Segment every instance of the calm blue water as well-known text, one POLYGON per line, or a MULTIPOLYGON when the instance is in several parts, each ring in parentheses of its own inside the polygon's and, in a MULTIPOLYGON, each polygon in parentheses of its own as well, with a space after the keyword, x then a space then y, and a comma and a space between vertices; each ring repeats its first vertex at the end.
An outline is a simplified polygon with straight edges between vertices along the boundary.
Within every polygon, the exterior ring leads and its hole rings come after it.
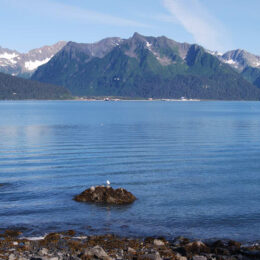
POLYGON ((260 103, 254 102, 110 102, 31 101, 27 102, 0 102, 0 183, 4 184, 0 189, 0 228, 15 227, 24 228, 27 235, 39 235, 46 232, 72 229, 92 234, 112 232, 122 235, 138 236, 159 235, 170 237, 181 235, 198 238, 228 238, 244 240, 260 240, 260 103), (74 195, 93 185, 105 184, 108 178, 114 187, 123 187, 134 193, 139 199, 132 205, 119 207, 109 207, 77 203, 71 199, 74 195))

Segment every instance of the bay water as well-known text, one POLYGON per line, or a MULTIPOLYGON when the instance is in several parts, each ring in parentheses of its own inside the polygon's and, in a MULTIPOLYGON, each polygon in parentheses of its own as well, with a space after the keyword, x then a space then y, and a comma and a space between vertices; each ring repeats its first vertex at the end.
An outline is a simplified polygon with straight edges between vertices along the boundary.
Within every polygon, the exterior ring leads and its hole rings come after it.
POLYGON ((126 101, 122 102, 50 101, 1 101, 0 108, 0 228, 17 228, 23 230, 28 236, 37 236, 48 232, 72 229, 87 234, 114 233, 123 236, 165 236, 169 238, 181 235, 196 238, 228 238, 249 241, 260 240, 260 102, 164 102, 126 101), (132 192, 139 199, 131 205, 123 206, 108 206, 74 202, 73 196, 94 185, 104 185, 109 179, 113 188, 122 187, 132 192))

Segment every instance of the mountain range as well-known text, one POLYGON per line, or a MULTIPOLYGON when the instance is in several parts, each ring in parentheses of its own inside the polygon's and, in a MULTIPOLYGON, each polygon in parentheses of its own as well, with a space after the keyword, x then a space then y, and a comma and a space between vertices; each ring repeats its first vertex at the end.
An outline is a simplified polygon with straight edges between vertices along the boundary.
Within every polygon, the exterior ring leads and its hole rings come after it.
POLYGON ((44 46, 40 48, 31 50, 27 53, 20 53, 16 50, 12 50, 0 47, 0 72, 6 73, 12 75, 26 78, 30 78, 33 73, 39 66, 44 64, 48 62, 52 57, 66 45, 66 41, 62 41, 50 46, 44 46))
POLYGON ((165 37, 147 37, 136 33, 128 39, 122 39, 117 37, 107 38, 93 44, 70 42, 59 42, 53 50, 36 59, 29 58, 33 63, 25 63, 29 60, 14 64, 22 64, 18 72, 11 72, 11 66, 1 66, 1 53, 0 57, 0 70, 6 69, 5 72, 27 77, 31 75, 31 79, 42 82, 66 87, 73 95, 82 96, 116 96, 149 98, 178 98, 182 97, 206 99, 260 100, 260 57, 241 50, 230 51, 223 54, 207 50, 197 44, 180 43, 165 37))

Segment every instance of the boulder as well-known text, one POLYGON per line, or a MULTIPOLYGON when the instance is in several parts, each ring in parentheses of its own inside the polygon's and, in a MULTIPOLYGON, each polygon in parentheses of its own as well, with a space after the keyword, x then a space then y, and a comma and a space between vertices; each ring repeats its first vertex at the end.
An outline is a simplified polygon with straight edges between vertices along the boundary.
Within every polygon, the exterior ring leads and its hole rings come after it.
POLYGON ((17 230, 5 230, 4 234, 2 235, 5 237, 9 237, 16 238, 23 233, 17 230))
POLYGON ((256 250, 246 249, 247 250, 242 250, 242 254, 248 257, 251 257, 253 259, 260 259, 260 250, 256 250))
POLYGON ((90 202, 97 203, 114 204, 118 205, 125 204, 129 204, 135 201, 136 197, 130 192, 122 188, 114 189, 111 187, 98 186, 94 188, 92 187, 84 191, 80 194, 75 196, 74 200, 78 202, 90 202))
POLYGON ((129 252, 127 253, 136 254, 136 250, 130 247, 129 246, 127 251, 129 252))
POLYGON ((61 236, 61 234, 57 233, 51 233, 47 235, 46 235, 44 239, 46 242, 58 242, 60 240, 61 236))
POLYGON ((86 250, 84 255, 85 257, 89 256, 87 257, 92 257, 105 260, 111 260, 112 258, 108 256, 106 252, 105 252, 103 248, 97 245, 97 246, 94 247, 86 250))
POLYGON ((76 235, 76 232, 73 230, 69 230, 61 233, 63 234, 63 235, 72 237, 76 235))
POLYGON ((181 236, 176 238, 173 240, 173 246, 176 246, 177 247, 185 245, 189 243, 190 242, 189 239, 181 236))
POLYGON ((191 242, 185 245, 184 247, 186 255, 190 256, 195 254, 206 253, 210 253, 210 248, 206 246, 203 242, 199 241, 193 241, 195 242, 191 242))
POLYGON ((44 255, 42 256, 48 255, 48 249, 46 248, 42 248, 39 252, 40 255, 44 255))
POLYGON ((153 254, 147 254, 141 255, 136 258, 139 260, 162 260, 162 259, 159 253, 157 252, 153 254))
POLYGON ((175 257, 176 260, 187 260, 187 257, 185 256, 181 256, 178 252, 177 255, 175 257))

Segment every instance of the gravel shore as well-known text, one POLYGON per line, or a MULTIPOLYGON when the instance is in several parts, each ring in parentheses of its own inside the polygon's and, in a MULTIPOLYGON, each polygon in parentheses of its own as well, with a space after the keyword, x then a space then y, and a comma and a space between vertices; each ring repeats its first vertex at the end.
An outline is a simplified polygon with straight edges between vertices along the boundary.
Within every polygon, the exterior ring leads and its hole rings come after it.
POLYGON ((49 259, 53 260, 74 259, 99 259, 108 260, 117 259, 158 260, 162 259, 185 260, 243 260, 260 259, 260 244, 243 245, 236 241, 228 240, 206 241, 199 241, 189 240, 188 238, 180 237, 170 240, 158 237, 150 237, 143 239, 125 238, 121 238, 114 235, 90 236, 79 236, 72 230, 59 233, 51 233, 42 238, 34 239, 23 238, 21 232, 12 230, 8 230, 0 234, 0 259, 17 260, 42 260, 49 259))

